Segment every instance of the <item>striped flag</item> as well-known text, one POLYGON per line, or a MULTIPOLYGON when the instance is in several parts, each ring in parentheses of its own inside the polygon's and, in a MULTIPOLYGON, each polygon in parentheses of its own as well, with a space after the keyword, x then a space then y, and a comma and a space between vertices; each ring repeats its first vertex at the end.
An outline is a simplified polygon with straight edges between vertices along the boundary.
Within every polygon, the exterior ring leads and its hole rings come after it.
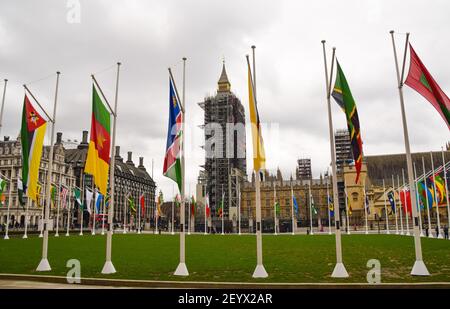
POLYGON ((62 208, 65 209, 66 209, 67 205, 67 200, 66 202, 68 191, 68 189, 66 187, 62 186, 61 189, 60 196, 62 204, 62 208))
POLYGON ((180 104, 175 88, 175 84, 171 76, 169 79, 169 114, 168 131, 166 147, 166 152, 164 160, 163 175, 171 179, 176 182, 180 191, 182 191, 181 149, 182 133, 182 118, 183 116, 180 104))
POLYGON ((25 94, 23 109, 21 130, 20 137, 21 135, 22 157, 22 179, 26 195, 33 200, 37 202, 38 187, 38 176, 43 146, 44 137, 45 135, 47 122, 43 118, 34 108, 26 95, 25 94))

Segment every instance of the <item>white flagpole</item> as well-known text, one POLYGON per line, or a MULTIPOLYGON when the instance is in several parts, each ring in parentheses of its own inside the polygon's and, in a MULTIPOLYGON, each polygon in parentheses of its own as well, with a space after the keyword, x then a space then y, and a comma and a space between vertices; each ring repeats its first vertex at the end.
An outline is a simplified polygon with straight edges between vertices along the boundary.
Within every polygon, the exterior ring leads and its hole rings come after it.
POLYGON ((106 245, 106 256, 105 263, 102 270, 101 274, 110 274, 116 272, 115 268, 112 262, 112 244, 113 226, 115 187, 115 180, 114 176, 115 168, 115 144, 117 124, 117 110, 118 98, 119 76, 121 62, 117 62, 117 67, 116 86, 115 93, 115 99, 113 115, 113 132, 111 150, 111 160, 109 169, 110 175, 109 174, 110 192, 110 198, 108 210, 108 227, 106 245))
POLYGON ((174 229, 174 203, 176 196, 174 194, 174 186, 172 186, 173 197, 172 202, 172 215, 171 230, 171 234, 173 235, 175 234, 174 229))
POLYGON ((102 211, 102 228, 101 235, 104 235, 105 233, 105 204, 106 206, 105 201, 106 197, 104 196, 103 196, 102 200, 101 204, 102 203, 101 207, 102 211))
POLYGON ((310 235, 314 235, 313 229, 312 214, 311 200, 312 198, 311 188, 311 184, 310 182, 308 183, 309 187, 308 185, 309 199, 309 204, 310 220, 310 235))
POLYGON ((330 204, 329 187, 329 171, 327 171, 327 198, 328 216, 328 223, 329 227, 328 234, 330 235, 332 234, 331 229, 331 217, 330 204))
POLYGON ((209 198, 207 193, 206 195, 204 207, 204 235, 208 234, 207 233, 207 206, 209 203, 209 198))
POLYGON ((29 214, 29 206, 31 199, 30 200, 27 196, 26 216, 25 217, 25 227, 24 234, 22 238, 25 239, 27 239, 28 238, 27 233, 28 226, 29 214))
POLYGON ((394 175, 392 175, 392 190, 394 203, 395 213, 395 219, 396 231, 396 235, 399 235, 398 218, 398 209, 395 196, 395 188, 394 175))
POLYGON ((290 201, 291 207, 292 223, 292 235, 295 235, 295 220, 294 213, 293 196, 294 198, 293 192, 293 188, 292 181, 290 182, 291 188, 291 203, 290 201))
POLYGON ((363 190, 364 196, 364 204, 365 220, 365 233, 366 235, 369 234, 368 227, 368 219, 367 206, 368 208, 367 201, 367 196, 365 186, 364 188, 364 192, 363 190))
POLYGON ((441 229, 440 221, 439 204, 436 192, 435 178, 435 174, 433 158, 432 152, 430 150, 430 153, 433 177, 433 186, 435 199, 436 207, 437 225, 437 238, 439 239, 443 239, 443 237, 441 229))
MULTIPOLYGON (((188 200, 188 233, 186 234, 190 235, 191 233, 191 214, 192 216, 191 211, 191 202, 189 198, 188 200)), ((190 197, 190 192, 189 195, 190 197)))
POLYGON ((126 225, 127 227, 127 203, 126 198, 127 200, 127 195, 124 191, 124 196, 123 201, 124 205, 123 206, 123 234, 126 234, 127 232, 126 225))
POLYGON ((350 235, 350 230, 349 215, 349 211, 348 198, 347 194, 346 187, 344 188, 345 198, 346 215, 347 231, 347 235, 350 235))
POLYGON ((241 234, 241 197, 240 186, 239 179, 237 182, 238 188, 237 192, 238 196, 238 215, 239 213, 238 220, 238 232, 240 236, 241 234))
POLYGON ((3 124, 3 120, 4 107, 6 94, 6 90, 8 79, 4 79, 4 85, 2 99, 0 114, 0 132, 1 132, 3 124))
POLYGON ((277 218, 276 213, 276 185, 274 181, 274 235, 277 235, 277 226, 276 222, 277 218))
MULTIPOLYGON (((392 39, 397 77, 399 94, 404 136, 405 144, 405 149, 407 161, 409 184, 410 190, 415 191, 414 183, 412 162, 409 139, 403 95, 403 80, 405 65, 407 49, 409 38, 409 32, 406 36, 402 70, 400 76, 394 37, 394 32, 391 30, 391 35, 392 39)), ((416 209, 413 206, 414 230, 415 254, 416 260, 411 272, 412 275, 429 275, 429 274, 422 257, 422 251, 419 228, 418 227, 418 221, 416 209)), ((416 205, 416 197, 415 192, 411 192, 411 196, 412 204, 416 205)))
POLYGON ((51 120, 51 133, 49 157, 48 169, 47 178, 46 199, 45 212, 45 217, 43 223, 43 228, 44 232, 42 254, 42 258, 36 270, 37 271, 50 271, 51 269, 50 265, 47 258, 48 250, 48 223, 50 215, 51 197, 51 183, 53 168, 54 135, 56 116, 56 112, 58 92, 59 80, 60 72, 57 72, 55 95, 53 110, 53 116, 51 120))
MULTIPOLYGON (((43 225, 44 218, 44 214, 45 206, 41 204, 41 208, 42 206, 41 213, 41 218, 40 216, 41 224, 39 238, 43 238, 43 229, 44 223, 43 225)), ((43 188, 44 192, 45 192, 47 185, 47 178, 46 176, 47 174, 44 170, 44 184, 43 188)), ((45 205, 44 195, 41 201, 40 196, 39 198, 41 203, 43 199, 44 201, 44 203, 45 205)), ((39 197, 40 195, 41 192, 39 192, 39 197)), ((42 192, 42 187, 41 186, 41 190, 42 192)))
POLYGON ((384 204, 385 213, 386 227, 386 234, 390 235, 389 222, 389 218, 387 208, 386 197, 386 193, 385 182, 383 178, 383 186, 384 204))
POLYGON ((56 224, 56 228, 55 237, 59 237, 59 216, 60 212, 61 196, 61 191, 62 177, 62 173, 60 173, 60 177, 58 193, 58 200, 57 211, 56 224))
POLYGON ((71 194, 73 194, 72 189, 72 184, 70 181, 68 196, 67 195, 68 199, 67 214, 67 225, 66 237, 70 235, 69 233, 70 227, 70 222, 71 206, 71 202, 70 204, 71 198, 71 194))
MULTIPOLYGON (((404 171, 402 168, 402 175, 403 189, 405 200, 406 205, 403 205, 404 209, 405 209, 406 225, 406 235, 409 236, 410 236, 409 225, 409 215, 407 202, 406 195, 406 185, 404 175, 404 171)), ((411 196, 412 192, 410 189, 410 194, 411 196)))
POLYGON ((9 181, 9 185, 8 202, 7 213, 6 230, 4 238, 6 240, 10 239, 9 238, 8 231, 9 233, 10 214, 10 209, 12 201, 12 190, 13 184, 12 180, 13 174, 13 163, 11 159, 11 171, 9 181))
MULTIPOLYGON (((424 237, 422 222, 422 218, 420 205, 419 200, 419 195, 418 190, 417 183, 415 180, 416 198, 417 204, 418 205, 414 206, 418 208, 419 228, 421 237, 424 237)), ((414 161, 413 165, 414 173, 414 179, 417 179, 416 166, 414 161)), ((445 167, 444 168, 445 170, 445 167)), ((413 208, 413 205, 412 206, 413 208)))
POLYGON ((342 256, 341 231, 340 228, 340 217, 339 200, 337 182, 335 145, 333 128, 333 124, 331 110, 331 81, 333 74, 334 63, 335 55, 335 48, 333 48, 331 70, 329 80, 328 77, 328 73, 326 56, 325 45, 325 40, 322 40, 324 59, 325 75, 326 83, 327 105, 329 128, 330 149, 331 155, 332 166, 333 182, 333 201, 338 203, 337 207, 335 207, 335 223, 336 227, 335 230, 336 252, 336 265, 332 273, 332 277, 345 278, 349 276, 343 263, 342 256))
MULTIPOLYGON (((401 190, 399 178, 399 175, 397 175, 397 191, 399 199, 400 217, 400 233, 401 235, 405 235, 404 229, 403 226, 403 213, 402 215, 404 205, 403 204, 401 200, 401 196, 400 192, 401 190)), ((402 170, 403 172, 403 169, 402 170)))
POLYGON ((140 198, 140 196, 137 204, 139 205, 137 205, 138 209, 138 229, 137 233, 140 234, 141 234, 141 211, 140 198))
POLYGON ((441 148, 442 152, 443 169, 444 175, 445 188, 446 202, 447 208, 448 224, 449 229, 450 227, 450 209, 449 196, 447 180, 446 169, 446 164, 444 155, 444 151, 443 147, 441 148))
POLYGON ((222 183, 222 193, 221 210, 221 216, 222 230, 221 234, 224 235, 224 186, 222 183))
MULTIPOLYGON (((260 184, 260 176, 261 168, 255 171, 255 180, 256 178, 255 187, 256 211, 256 227, 257 259, 257 265, 252 276, 254 278, 264 278, 269 277, 265 269, 263 264, 262 243, 262 237, 261 214, 261 207, 260 184)), ((257 104, 256 81, 256 73, 255 50, 256 46, 252 45, 253 71, 253 75, 251 75, 252 87, 254 98, 254 102, 251 103, 257 104)), ((249 69, 250 65, 248 55, 246 56, 249 69)))
POLYGON ((92 196, 93 202, 92 213, 93 217, 92 222, 92 235, 95 235, 95 228, 96 223, 95 219, 96 211, 96 193, 98 196, 98 192, 97 194, 94 186, 94 182, 92 185, 93 198, 92 196))
POLYGON ((433 234, 432 233, 431 221, 430 214, 430 209, 428 197, 428 190, 426 173, 425 168, 424 157, 422 157, 423 175, 425 190, 426 204, 425 206, 427 210, 428 229, 428 237, 430 238, 434 238, 433 234))
POLYGON ((183 93, 182 104, 183 108, 182 123, 181 150, 180 148, 181 160, 181 173, 182 177, 181 196, 180 224, 180 262, 174 274, 178 276, 188 276, 189 274, 185 261, 185 143, 185 120, 186 116, 185 101, 185 81, 186 61, 186 57, 183 57, 183 93))
POLYGON ((85 182, 85 178, 84 171, 82 171, 82 176, 81 181, 82 179, 81 188, 81 193, 80 191, 81 197, 81 206, 80 204, 81 212, 81 218, 80 231, 79 235, 82 236, 83 236, 83 227, 84 213, 85 195, 84 188, 85 182))

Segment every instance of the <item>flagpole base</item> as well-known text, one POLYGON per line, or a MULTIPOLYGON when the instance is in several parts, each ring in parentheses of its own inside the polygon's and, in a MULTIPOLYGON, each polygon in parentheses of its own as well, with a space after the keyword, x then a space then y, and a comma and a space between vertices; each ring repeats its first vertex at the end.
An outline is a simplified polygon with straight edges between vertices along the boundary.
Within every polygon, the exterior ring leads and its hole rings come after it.
POLYGON ((83 236, 83 233, 80 233, 79 236, 83 236))
POLYGON ((39 238, 42 238, 43 236, 42 232, 40 235, 39 233, 39 238))
POLYGON ((370 233, 367 231, 364 233, 367 235, 370 233))
POLYGON ((177 268, 174 273, 175 276, 189 276, 189 273, 187 267, 185 263, 179 263, 178 267, 177 268))
POLYGON ((422 260, 416 260, 412 269, 411 274, 411 275, 416 276, 429 276, 430 274, 425 264, 422 260))
POLYGON ((434 237, 431 232, 428 237, 429 238, 434 238, 434 237))
POLYGON ((103 233, 102 231, 101 235, 105 235, 104 231, 103 233))
POLYGON ((5 240, 9 240, 10 239, 8 235, 5 235, 4 238, 5 240))
POLYGON ((50 265, 48 261, 48 259, 44 258, 46 259, 42 258, 36 270, 37 271, 51 271, 51 269, 50 265))
POLYGON ((27 234, 24 234, 22 238, 25 239, 29 238, 28 237, 27 234))
POLYGON ((68 233, 65 234, 66 238, 67 237, 71 235, 68 233))
POLYGON ((389 235, 390 235, 390 231, 387 231, 386 234, 389 235))
POLYGON ((425 237, 425 233, 424 235, 423 230, 420 234, 420 237, 425 237))
POLYGON ((335 266, 335 267, 331 276, 331 277, 336 278, 348 278, 349 276, 349 275, 343 263, 337 263, 335 266))
POLYGON ((437 238, 439 239, 443 239, 443 238, 442 234, 439 234, 437 238))
POLYGON ((257 265, 252 276, 254 278, 267 278, 268 276, 268 274, 265 269, 263 265, 261 264, 259 265, 257 265))
POLYGON ((113 261, 106 261, 101 272, 103 274, 111 274, 116 273, 116 270, 112 262, 113 261))
POLYGON ((55 237, 59 237, 59 234, 55 234, 55 237))

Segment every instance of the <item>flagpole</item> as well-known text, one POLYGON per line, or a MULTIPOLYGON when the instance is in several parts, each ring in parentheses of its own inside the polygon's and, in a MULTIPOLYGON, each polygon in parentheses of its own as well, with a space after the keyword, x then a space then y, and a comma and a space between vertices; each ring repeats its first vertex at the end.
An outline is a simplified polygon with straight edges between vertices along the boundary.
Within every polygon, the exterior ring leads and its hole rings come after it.
POLYGON ((293 197, 294 197, 293 193, 293 189, 292 180, 290 181, 291 191, 291 207, 292 223, 292 235, 295 235, 295 221, 294 214, 293 197))
POLYGON ((45 211, 43 225, 44 234, 43 241, 42 258, 36 270, 37 271, 50 271, 51 269, 50 265, 47 258, 48 250, 48 222, 50 213, 51 197, 50 195, 52 174, 53 170, 54 133, 55 127, 57 102, 59 82, 60 72, 57 72, 56 86, 53 110, 53 117, 49 120, 51 120, 51 136, 49 156, 48 170, 47 177, 46 200, 45 211))
POLYGON ((329 187, 329 171, 327 171, 327 198, 328 216, 329 229, 328 234, 330 235, 332 234, 331 229, 331 217, 330 204, 329 187))
MULTIPOLYGON (((397 173, 397 191, 399 199, 400 211, 400 233, 401 235, 405 235, 403 224, 403 213, 402 215, 404 205, 403 204, 401 200, 400 187, 399 175, 397 173)), ((403 168, 402 171, 403 173, 403 168)))
POLYGON ((389 218, 387 210, 386 195, 386 193, 385 182, 383 178, 383 186, 384 204, 385 213, 386 223, 386 234, 390 235, 389 222, 389 218))
MULTIPOLYGON (((46 206, 42 205, 41 214, 40 221, 41 219, 41 224, 39 238, 43 238, 43 229, 44 223, 43 225, 44 217, 44 213, 45 207, 46 206)), ((44 191, 46 190, 47 184, 47 174, 44 170, 44 191)), ((39 192, 39 200, 40 198, 41 192, 39 192)), ((42 186, 41 189, 42 191, 42 186)), ((44 203, 45 205, 45 200, 44 203)), ((41 203, 41 200, 40 201, 41 203)))
POLYGON ((102 200, 101 204, 102 202, 102 228, 101 235, 104 235, 105 233, 105 228, 104 230, 105 224, 105 205, 106 201, 105 203, 106 196, 103 196, 102 200))
MULTIPOLYGON (((209 198, 207 194, 206 196, 204 206, 204 225, 205 223, 204 231, 204 235, 208 234, 207 233, 207 205, 209 202, 209 198)), ((203 189, 202 190, 203 192, 203 189)))
MULTIPOLYGON (((331 81, 333 74, 334 62, 335 56, 335 52, 336 48, 333 46, 331 68, 330 76, 328 76, 328 72, 326 54, 325 45, 326 41, 322 40, 323 51, 324 59, 325 77, 326 83, 327 105, 329 128, 330 149, 331 155, 332 164, 333 186, 333 201, 339 201, 337 181, 336 164, 335 144, 334 137, 332 116, 331 109, 331 81)), ((342 260, 341 232, 340 227, 340 215, 339 202, 337 207, 334 207, 335 215, 335 223, 336 227, 335 231, 336 249, 336 264, 331 277, 345 278, 349 276, 346 270, 342 260)))
POLYGON ((69 232, 70 226, 70 222, 71 206, 70 199, 71 201, 72 187, 72 183, 70 182, 68 195, 68 199, 67 216, 67 226, 66 237, 70 235, 69 232))
POLYGON ((12 180, 13 174, 13 163, 11 160, 11 171, 9 181, 9 187, 8 200, 7 217, 6 226, 6 230, 4 238, 6 240, 10 239, 9 238, 8 231, 9 233, 10 212, 10 210, 12 198, 12 190, 13 184, 12 180))
POLYGON ((81 222, 79 235, 82 236, 83 236, 83 227, 84 213, 85 195, 85 191, 84 193, 85 187, 84 189, 85 183, 85 177, 83 169, 82 171, 82 176, 81 181, 82 179, 81 188, 81 206, 80 204, 81 210, 81 218, 80 222, 81 222))
POLYGON ((92 235, 95 235, 96 226, 96 222, 95 218, 96 214, 96 195, 98 195, 98 192, 96 192, 94 182, 92 182, 93 201, 93 209, 92 230, 92 235))
POLYGON ((127 199, 127 195, 124 191, 123 200, 123 230, 123 234, 126 234, 126 228, 127 218, 126 220, 127 214, 127 204, 126 197, 127 199))
POLYGON ((276 218, 277 217, 276 214, 276 185, 274 181, 274 235, 277 235, 277 231, 276 218))
MULTIPOLYGON (((256 237, 257 265, 252 276, 254 278, 264 278, 269 277, 265 269, 263 264, 262 243, 262 237, 261 214, 261 207, 260 184, 260 176, 261 170, 259 167, 255 172, 255 188, 256 210, 256 237)), ((256 46, 252 45, 253 74, 254 75, 250 74, 252 83, 251 83, 254 100, 255 101, 251 103, 257 104, 256 79, 256 71, 255 50, 256 46)), ((246 56, 249 69, 250 67, 249 58, 248 55, 246 56)), ((254 154, 254 158, 258 156, 258 154, 254 154)), ((260 150, 256 147, 258 152, 260 150)), ((257 144, 259 144, 259 140, 258 141, 257 144)))
POLYGON ((172 186, 173 197, 172 202, 172 215, 171 230, 171 234, 173 235, 175 234, 174 229, 174 202, 176 198, 176 196, 174 194, 174 186, 172 186))
POLYGON ((311 184, 309 181, 308 185, 309 185, 308 187, 309 197, 308 201, 309 199, 309 204, 310 220, 310 235, 314 235, 313 229, 312 216, 311 197, 312 198, 311 188, 311 184))
POLYGON ((221 234, 224 235, 224 184, 222 184, 222 194, 221 211, 221 216, 222 230, 221 234))
POLYGON ((141 210, 140 199, 139 197, 137 208, 138 206, 138 229, 137 233, 140 234, 141 234, 141 210))
POLYGON ((436 190, 435 175, 433 157, 432 153, 430 150, 430 155, 432 168, 433 174, 433 184, 434 194, 436 206, 437 225, 437 235, 436 235, 438 239, 443 239, 443 236, 441 230, 440 220, 439 207, 439 203, 437 197, 436 190))
POLYGON ((363 190, 364 196, 364 203, 365 219, 365 233, 366 235, 369 234, 368 227, 368 215, 367 211, 368 203, 366 191, 365 185, 364 187, 364 192, 363 190))
MULTIPOLYGON (((420 231, 420 236, 423 237, 424 237, 423 231, 422 220, 421 210, 420 206, 418 190, 417 183, 415 180, 416 197, 417 203, 416 207, 418 208, 419 227, 420 231)), ((414 178, 417 179, 417 175, 415 161, 413 164, 414 174, 414 178)), ((445 167, 444 168, 445 170, 445 167)))
POLYGON ((59 237, 59 216, 60 212, 61 196, 61 191, 62 177, 62 173, 60 172, 59 186, 58 195, 57 215, 56 222, 56 228, 55 237, 59 237))
POLYGON ((28 238, 27 233, 28 226, 29 212, 29 208, 30 200, 27 196, 27 202, 25 218, 25 227, 24 234, 22 238, 25 239, 27 239, 28 238))
POLYGON ((399 235, 398 221, 398 217, 397 213, 398 213, 397 205, 395 197, 395 188, 394 175, 392 175, 392 190, 394 203, 395 213, 395 219, 396 231, 396 235, 399 235))
POLYGON ((6 90, 8 79, 4 79, 4 85, 2 99, 0 115, 0 132, 1 132, 3 125, 3 119, 4 107, 6 95, 6 90))
POLYGON ((344 191, 345 199, 346 215, 346 219, 347 231, 347 235, 350 235, 349 212, 348 198, 346 188, 345 184, 344 191))
POLYGON ((191 208, 191 200, 189 198, 191 193, 190 188, 190 184, 187 186, 189 186, 188 201, 188 233, 186 234, 190 235, 191 229, 191 215, 192 217, 191 208))
MULTIPOLYGON (((406 235, 409 236, 410 236, 409 225, 409 215, 407 202, 406 195, 406 186, 404 176, 404 171, 402 168, 402 180, 404 187, 404 193, 405 201, 406 205, 404 205, 406 221, 406 235)), ((412 192, 410 189, 410 194, 411 196, 412 192)), ((412 209, 412 206, 411 207, 412 209)), ((419 229, 420 231, 420 228, 419 229)))
MULTIPOLYGON (((409 33, 406 34, 405 46, 402 70, 402 72, 400 76, 394 37, 394 31, 391 31, 395 62, 396 69, 401 110, 405 147, 407 162, 409 185, 411 190, 415 191, 414 185, 412 161, 410 149, 409 135, 407 126, 403 95, 403 77, 404 73, 407 49, 407 45, 409 40, 409 33)), ((417 211, 413 207, 414 227, 414 232, 415 252, 416 260, 411 273, 413 275, 430 275, 423 261, 422 254, 422 250, 419 230, 418 225, 417 211)), ((416 204, 416 197, 415 192, 411 192, 412 204, 416 204)))
POLYGON ((185 261, 185 122, 186 118, 185 97, 185 84, 186 62, 187 58, 183 56, 183 75, 182 106, 183 111, 182 118, 182 131, 180 152, 181 158, 181 174, 182 178, 181 193, 180 191, 181 197, 180 224, 180 263, 175 271, 174 275, 181 276, 188 276, 189 274, 185 261))
POLYGON ((238 205, 238 215, 239 213, 238 220, 238 234, 241 235, 241 200, 240 183, 238 179, 237 181, 237 185, 238 205))
POLYGON ((121 62, 118 62, 117 65, 116 87, 115 90, 115 99, 113 115, 113 132, 111 150, 111 160, 109 169, 110 173, 109 177, 110 189, 110 199, 108 211, 108 227, 106 245, 106 256, 105 263, 102 270, 101 274, 111 274, 116 272, 115 268, 112 262, 112 245, 113 223, 114 208, 115 186, 115 180, 114 176, 115 168, 115 145, 117 122, 117 112, 118 98, 119 76, 121 62))
POLYGON ((441 150, 442 154, 443 168, 444 175, 445 189, 446 200, 448 221, 448 226, 450 229, 450 209, 449 196, 447 180, 446 169, 446 163, 445 161, 444 150, 442 146, 441 150))
POLYGON ((426 177, 425 165, 424 161, 424 157, 422 157, 423 175, 425 190, 426 204, 425 206, 427 210, 428 231, 428 237, 430 238, 434 238, 434 237, 431 230, 431 226, 430 209, 428 197, 428 189, 426 177))

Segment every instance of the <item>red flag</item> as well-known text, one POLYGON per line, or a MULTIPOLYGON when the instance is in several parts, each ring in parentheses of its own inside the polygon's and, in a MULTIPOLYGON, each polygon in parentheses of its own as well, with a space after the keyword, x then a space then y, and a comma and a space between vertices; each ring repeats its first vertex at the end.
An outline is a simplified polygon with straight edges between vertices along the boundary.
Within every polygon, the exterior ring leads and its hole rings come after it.
POLYGON ((421 61, 410 44, 410 66, 408 75, 405 84, 418 92, 434 106, 446 123, 450 130, 450 100, 433 78, 421 61))
POLYGON ((410 191, 408 190, 403 190, 401 191, 400 192, 400 198, 403 208, 404 213, 408 213, 410 216, 411 217, 412 210, 411 207, 411 200, 410 191))
POLYGON ((141 209, 141 214, 144 214, 145 212, 145 201, 144 194, 142 194, 139 199, 139 201, 141 209))

